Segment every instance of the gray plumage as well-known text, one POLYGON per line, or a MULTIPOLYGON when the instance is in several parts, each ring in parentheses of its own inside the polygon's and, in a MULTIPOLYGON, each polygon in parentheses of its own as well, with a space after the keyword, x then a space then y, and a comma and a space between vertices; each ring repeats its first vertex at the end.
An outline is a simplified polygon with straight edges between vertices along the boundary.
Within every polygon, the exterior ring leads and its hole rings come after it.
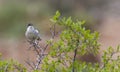
POLYGON ((25 35, 28 41, 31 42, 35 42, 37 40, 41 40, 40 35, 38 30, 34 28, 32 24, 28 24, 27 31, 26 29, 25 35))

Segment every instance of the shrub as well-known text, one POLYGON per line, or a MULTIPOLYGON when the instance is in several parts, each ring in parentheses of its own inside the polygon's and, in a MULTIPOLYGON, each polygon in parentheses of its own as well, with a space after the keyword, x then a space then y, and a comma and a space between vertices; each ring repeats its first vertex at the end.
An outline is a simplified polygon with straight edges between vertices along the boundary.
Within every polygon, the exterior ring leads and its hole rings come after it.
POLYGON ((20 64, 17 62, 11 59, 12 60, 4 60, 0 59, 0 72, 26 72, 26 68, 21 64, 20 64))
MULTIPOLYGON (((77 21, 79 20, 74 21, 73 22, 72 17, 64 18, 66 17, 61 17, 59 11, 57 11, 55 15, 52 19, 50 19, 52 23, 50 29, 51 35, 51 39, 46 41, 46 45, 43 47, 42 47, 35 43, 32 43, 32 47, 33 47, 35 52, 37 53, 36 64, 32 65, 31 62, 27 61, 26 63, 31 67, 34 72, 119 72, 120 70, 120 57, 118 56, 117 55, 115 60, 113 57, 120 52, 120 48, 118 45, 117 49, 113 49, 112 47, 109 47, 108 50, 104 51, 104 53, 101 59, 102 60, 101 64, 97 63, 89 63, 78 60, 76 58, 77 55, 83 56, 83 55, 91 53, 95 56, 97 55, 99 51, 100 45, 98 42, 99 34, 98 32, 91 32, 90 30, 86 30, 84 26, 85 22, 86 21, 77 21), (58 25, 63 27, 63 30, 59 32, 56 32, 56 26, 58 25), (47 49, 48 47, 49 49, 49 50, 46 55, 45 52, 47 49), (56 39, 57 36, 57 41, 56 39)), ((10 61, 6 61, 0 60, 0 70, 1 72, 5 72, 7 70, 8 72, 17 70, 19 72, 26 72, 28 68, 24 68, 21 64, 17 63, 12 60, 10 61)))
MULTIPOLYGON (((50 20, 54 23, 50 26, 52 27, 56 27, 54 26, 59 25, 65 28, 61 31, 61 32, 59 40, 55 41, 54 40, 50 40, 49 43, 51 44, 50 49, 50 53, 49 51, 48 56, 45 57, 43 61, 42 69, 47 72, 49 71, 52 72, 56 71, 61 72, 65 71, 67 72, 71 71, 75 72, 77 71, 81 71, 84 69, 79 67, 84 67, 85 64, 86 66, 86 64, 84 61, 83 64, 76 60, 76 56, 77 54, 81 55, 81 56, 86 54, 91 53, 95 55, 99 52, 98 51, 100 44, 97 42, 99 34, 97 33, 99 32, 95 32, 91 33, 90 30, 86 30, 84 26, 83 26, 85 23, 85 21, 73 21, 71 17, 67 18, 63 17, 64 18, 60 18, 60 14, 57 10, 56 15, 50 20), (82 64, 83 66, 81 66, 82 64), (52 59, 49 59, 50 58, 52 59)), ((57 32, 53 31, 52 30, 53 34, 57 34, 55 33, 57 32)), ((92 64, 89 64, 89 66, 92 66, 92 64)))
POLYGON ((94 64, 76 60, 76 55, 80 55, 82 56, 86 54, 93 53, 91 54, 97 55, 100 47, 100 44, 98 43, 99 33, 97 32, 91 32, 90 30, 86 30, 84 26, 85 22, 86 21, 77 21, 79 20, 73 21, 71 17, 67 18, 63 17, 64 18, 60 17, 60 13, 57 11, 55 15, 52 19, 49 19, 54 23, 50 25, 52 26, 50 27, 54 27, 53 28, 51 32, 52 36, 52 39, 47 42, 50 44, 50 51, 49 51, 47 56, 43 59, 43 63, 41 67, 41 70, 44 72, 118 72, 119 70, 120 64, 119 60, 120 58, 118 55, 117 59, 113 59, 113 56, 118 53, 120 52, 120 48, 118 45, 117 50, 116 50, 111 47, 108 48, 108 50, 104 51, 104 53, 101 59, 102 60, 102 64, 101 65, 97 63, 94 64), (54 40, 54 38, 57 33, 55 31, 55 26, 58 25, 64 27, 64 28, 61 32, 57 41, 54 40))

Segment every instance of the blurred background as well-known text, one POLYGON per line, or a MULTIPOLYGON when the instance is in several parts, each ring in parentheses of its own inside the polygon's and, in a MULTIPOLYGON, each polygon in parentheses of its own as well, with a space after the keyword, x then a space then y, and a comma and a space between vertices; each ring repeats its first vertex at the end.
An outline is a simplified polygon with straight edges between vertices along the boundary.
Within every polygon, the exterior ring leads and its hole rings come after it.
POLYGON ((44 41, 49 38, 49 24, 52 23, 48 20, 55 14, 56 10, 58 10, 61 12, 62 16, 66 16, 67 17, 71 16, 74 18, 72 19, 86 20, 86 28, 90 29, 93 31, 95 30, 100 32, 100 37, 99 41, 101 44, 101 49, 99 50, 103 50, 110 46, 116 47, 120 42, 120 23, 120 0, 0 0, 0 53, 2 53, 2 58, 5 59, 10 59, 12 58, 19 61, 19 62, 24 63, 24 60, 32 56, 33 50, 32 52, 27 50, 29 47, 29 45, 26 40, 24 35, 26 28, 27 23, 33 23, 35 27, 39 29, 43 42, 42 40, 43 46, 45 42, 44 41))

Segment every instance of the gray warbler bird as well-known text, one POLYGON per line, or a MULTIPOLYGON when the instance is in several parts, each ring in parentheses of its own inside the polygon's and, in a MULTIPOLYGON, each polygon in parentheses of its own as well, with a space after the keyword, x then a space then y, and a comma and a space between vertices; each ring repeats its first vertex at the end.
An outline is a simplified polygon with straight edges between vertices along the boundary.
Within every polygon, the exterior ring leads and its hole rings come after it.
POLYGON ((33 24, 29 23, 27 26, 27 31, 26 29, 25 35, 28 41, 29 43, 30 41, 30 45, 32 43, 36 43, 36 41, 41 41, 40 35, 39 31, 35 28, 34 28, 33 24))

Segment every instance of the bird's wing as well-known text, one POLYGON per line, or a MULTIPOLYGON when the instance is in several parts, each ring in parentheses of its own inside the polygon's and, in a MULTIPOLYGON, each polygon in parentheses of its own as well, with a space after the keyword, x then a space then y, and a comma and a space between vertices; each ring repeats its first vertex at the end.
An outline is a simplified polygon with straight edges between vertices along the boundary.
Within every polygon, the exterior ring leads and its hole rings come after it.
POLYGON ((36 28, 35 31, 38 35, 39 33, 39 32, 36 28))
POLYGON ((35 35, 37 36, 38 40, 41 40, 39 31, 36 29, 35 30, 35 35))

